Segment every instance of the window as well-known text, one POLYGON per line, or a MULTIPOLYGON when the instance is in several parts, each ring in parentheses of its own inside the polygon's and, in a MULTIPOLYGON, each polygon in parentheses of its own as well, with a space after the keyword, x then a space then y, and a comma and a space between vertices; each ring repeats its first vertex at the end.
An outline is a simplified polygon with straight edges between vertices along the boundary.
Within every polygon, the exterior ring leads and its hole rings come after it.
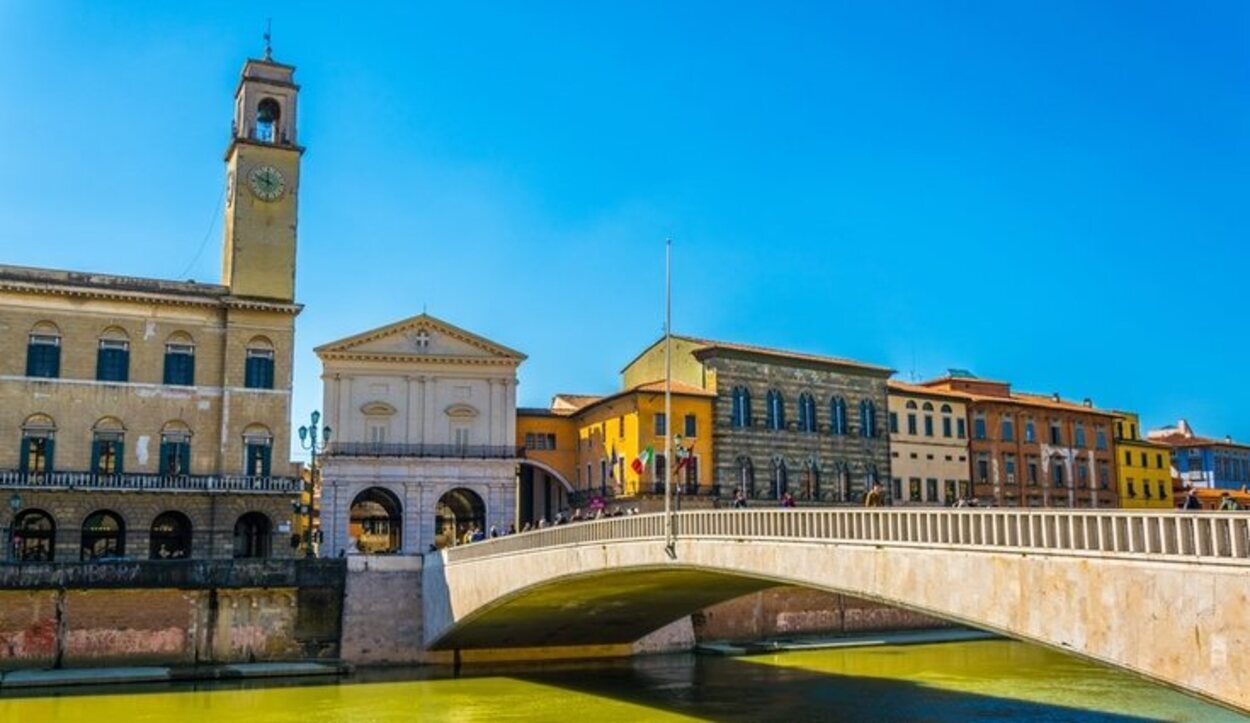
POLYGON ((270 477, 271 460, 272 436, 267 429, 258 425, 255 425, 244 431, 244 448, 245 452, 244 467, 244 474, 248 476, 261 477, 270 477))
POLYGON ((1057 420, 1052 420, 1050 424, 1050 443, 1053 445, 1062 445, 1061 423, 1057 420))
POLYGON ((11 535, 12 553, 17 562, 47 562, 54 560, 55 548, 55 523, 50 515, 38 509, 27 509, 18 513, 14 519, 11 535))
POLYGON ((938 501, 938 480, 935 478, 926 478, 926 495, 925 499, 930 502, 934 502, 938 501))
POLYGON ((1030 443, 1036 442, 1035 425, 1032 419, 1026 419, 1024 430, 1025 432, 1024 441, 1030 443))
POLYGON ((93 435, 91 469, 94 474, 101 475, 123 474, 124 446, 124 430, 117 420, 110 418, 106 418, 96 423, 93 435))
POLYGON ((747 427, 751 426, 751 419, 750 396, 749 391, 743 387, 736 387, 733 389, 732 402, 732 412, 731 425, 735 427, 747 427))
POLYGON ((1016 481, 1016 456, 1013 454, 1006 454, 1004 457, 1004 464, 1006 476, 1006 482, 1013 485, 1016 481))
POLYGON ((556 435, 553 433, 548 433, 544 435, 539 435, 540 438, 545 438, 546 446, 545 448, 548 450, 557 450, 556 439, 556 435))
POLYGON ((179 385, 190 386, 194 385, 194 352, 195 348, 189 341, 189 337, 184 336, 176 341, 170 341, 166 346, 164 365, 163 383, 167 385, 179 385))
POLYGON ((1027 481, 1030 486, 1038 486, 1038 463, 1037 459, 1031 457, 1027 464, 1027 481))
POLYGON ((1056 458, 1051 460, 1052 480, 1054 487, 1061 488, 1065 486, 1065 479, 1062 461, 1056 458))
POLYGON ((868 438, 874 438, 878 436, 876 425, 876 410, 875 403, 870 400, 862 400, 860 404, 861 436, 868 438))
POLYGON ((1107 447, 1107 432, 1106 427, 1102 425, 1098 425, 1096 428, 1096 449, 1101 450, 1105 450, 1107 447))
POLYGON ((1014 424, 1013 419, 1009 416, 1004 416, 1001 421, 1001 437, 1002 441, 1014 441, 1014 424))
POLYGON ((617 428, 618 434, 618 438, 623 438, 626 436, 625 427, 625 420, 624 416, 619 416, 617 422, 618 420, 617 428))
POLYGON ((1166 499, 1166 489, 1164 483, 1160 482, 1158 485, 1158 495, 1159 499, 1166 499))
POLYGON ((125 526, 120 516, 110 511, 102 510, 93 513, 84 520, 81 533, 81 549, 80 560, 85 561, 123 556, 125 549, 125 526))
POLYGON ((254 389, 274 389, 274 354, 273 349, 260 346, 249 346, 246 351, 245 370, 245 388, 254 389))
POLYGON ((60 347, 61 337, 56 327, 44 321, 33 329, 28 338, 26 376, 41 378, 59 378, 60 347))
POLYGON ((1125 450, 1124 455, 1124 462, 1125 466, 1132 466, 1132 454, 1130 450, 1125 450))
POLYGON ((921 478, 909 478, 908 489, 908 501, 913 502, 921 502, 921 478))
POLYGON ((657 482, 663 482, 667 481, 667 477, 668 467, 666 462, 666 458, 664 454, 655 454, 653 462, 653 479, 657 482))
POLYGON ((802 393, 799 398, 799 427, 801 431, 808 432, 815 432, 817 424, 814 399, 813 395, 806 393, 802 393))
POLYGON ((902 482, 901 478, 894 477, 896 478, 892 478, 892 499, 903 499, 902 488, 902 482))
POLYGON ((667 421, 664 413, 654 413, 653 420, 654 432, 655 436, 663 436, 667 434, 667 421))
POLYGON ((233 558, 269 558, 271 547, 271 524, 269 518, 261 512, 249 512, 239 517, 235 524, 233 532, 233 558))
POLYGON ((961 417, 956 420, 957 428, 957 438, 962 439, 966 438, 966 422, 964 418, 961 417))
POLYGON ((259 103, 257 107, 254 139, 272 144, 277 141, 276 127, 281 114, 278 102, 272 98, 264 98, 259 103))
POLYGON ((979 414, 974 417, 974 439, 981 440, 985 440, 987 435, 986 428, 986 421, 983 414, 979 414))
POLYGON ((36 414, 26 419, 22 426, 22 435, 19 459, 19 470, 23 475, 34 474, 41 474, 53 471, 53 461, 55 425, 51 418, 41 414, 36 414))
POLYGON ((1085 427, 1083 423, 1079 422, 1075 424, 1074 434, 1075 440, 1075 446, 1083 449, 1086 445, 1085 427))
POLYGON ((958 486, 956 480, 951 480, 949 479, 944 481, 944 485, 945 501, 948 503, 953 503, 956 499, 958 495, 958 486))
POLYGON ((1135 483, 1132 478, 1128 478, 1126 481, 1127 496, 1131 498, 1136 498, 1136 493, 1135 483))
POLYGON ((457 426, 452 429, 453 445, 455 453, 463 455, 467 453, 470 440, 470 429, 466 426, 457 426))
POLYGON ((377 445, 385 444, 387 437, 388 423, 383 421, 369 421, 367 424, 368 439, 369 443, 377 445))
POLYGON ((1086 465, 1078 463, 1077 469, 1078 477, 1078 486, 1083 489, 1088 487, 1088 469, 1086 465))
POLYGON ((191 439, 189 431, 179 423, 171 423, 166 426, 161 435, 159 467, 160 474, 172 476, 190 475, 190 443, 191 439))
POLYGON ((98 343, 96 380, 101 381, 128 382, 129 342, 121 330, 113 328, 106 331, 98 343))
POLYGON ((772 465, 772 476, 771 485, 773 498, 779 500, 788 489, 788 471, 784 461, 778 460, 772 465))
POLYGON ((914 412, 907 415, 907 427, 909 435, 917 435, 917 416, 914 412))
POLYGON ((1147 453, 1143 452, 1140 455, 1141 468, 1148 468, 1148 457, 1147 453))
POLYGON ((753 466, 749 458, 743 457, 738 458, 739 478, 739 488, 747 498, 753 498, 755 494, 753 466))
POLYGON ((1106 461, 1100 461, 1098 465, 1098 475, 1099 487, 1102 489, 1108 489, 1110 476, 1109 473, 1109 467, 1106 461))
POLYGON ((977 465, 977 481, 980 483, 986 483, 989 479, 989 461, 987 455, 983 454, 978 454, 976 463, 977 465))
POLYGON ((1147 481, 1143 480, 1142 487, 1143 492, 1143 496, 1147 499, 1152 499, 1152 492, 1151 487, 1147 481))
POLYGON ((934 421, 932 415, 926 415, 924 418, 924 432, 926 437, 934 437, 934 421))
POLYGON ((168 511, 159 515, 153 520, 150 531, 150 542, 149 559, 182 559, 189 558, 191 554, 192 534, 191 522, 187 516, 178 511, 168 511))
POLYGON ((846 404, 845 399, 838 397, 834 397, 831 401, 831 427, 834 434, 843 435, 848 434, 848 426, 846 404))
POLYGON ((784 414, 784 404, 782 396, 780 392, 776 390, 769 390, 767 394, 766 423, 768 429, 779 430, 783 429, 785 425, 784 414))
POLYGON ((899 431, 898 416, 897 412, 889 412, 889 418, 890 432, 893 434, 897 434, 899 431))
POLYGON ((952 429, 951 418, 948 416, 942 416, 942 436, 949 439, 952 435, 952 429))

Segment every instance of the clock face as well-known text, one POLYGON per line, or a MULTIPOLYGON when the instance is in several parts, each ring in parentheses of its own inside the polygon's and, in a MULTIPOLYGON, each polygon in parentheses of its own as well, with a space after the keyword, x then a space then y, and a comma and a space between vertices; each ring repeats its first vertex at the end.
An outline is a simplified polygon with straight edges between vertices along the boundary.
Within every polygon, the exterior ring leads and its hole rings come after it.
POLYGON ((265 165, 254 168, 248 173, 248 184, 253 194, 261 200, 272 201, 281 197, 285 191, 285 181, 282 175, 275 167, 265 165))

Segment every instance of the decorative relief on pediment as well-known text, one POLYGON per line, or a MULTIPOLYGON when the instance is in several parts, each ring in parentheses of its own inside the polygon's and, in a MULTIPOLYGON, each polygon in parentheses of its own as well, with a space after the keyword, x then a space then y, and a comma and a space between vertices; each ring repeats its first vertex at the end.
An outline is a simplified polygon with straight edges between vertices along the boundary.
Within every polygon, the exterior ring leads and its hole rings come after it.
POLYGON ((390 404, 382 401, 371 401, 361 406, 361 412, 367 416, 391 416, 397 413, 396 408, 390 404))
POLYGON ((468 404, 460 403, 449 405, 445 410, 446 415, 453 418, 466 419, 477 417, 479 413, 478 409, 468 404))

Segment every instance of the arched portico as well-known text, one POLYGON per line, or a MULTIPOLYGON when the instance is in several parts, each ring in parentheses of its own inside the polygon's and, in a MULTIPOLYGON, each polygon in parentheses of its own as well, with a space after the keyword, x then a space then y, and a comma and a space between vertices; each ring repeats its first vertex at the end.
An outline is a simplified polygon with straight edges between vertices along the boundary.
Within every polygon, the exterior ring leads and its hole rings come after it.
POLYGON ((528 522, 534 523, 541 519, 552 520, 557 512, 569 506, 569 497, 576 491, 572 484, 552 466, 538 460, 518 458, 517 491, 517 523, 521 526, 528 522))

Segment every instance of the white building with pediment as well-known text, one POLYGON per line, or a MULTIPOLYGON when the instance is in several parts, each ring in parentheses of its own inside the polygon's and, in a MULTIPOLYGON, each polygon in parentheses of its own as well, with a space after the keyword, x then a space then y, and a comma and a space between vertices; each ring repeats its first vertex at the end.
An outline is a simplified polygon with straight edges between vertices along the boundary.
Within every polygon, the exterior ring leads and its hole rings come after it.
POLYGON ((397 553, 416 554, 449 544, 473 528, 504 530, 515 521, 517 450, 515 443, 517 368, 526 355, 424 314, 315 348, 323 367, 323 420, 333 430, 329 447, 321 459, 321 555, 397 553))

